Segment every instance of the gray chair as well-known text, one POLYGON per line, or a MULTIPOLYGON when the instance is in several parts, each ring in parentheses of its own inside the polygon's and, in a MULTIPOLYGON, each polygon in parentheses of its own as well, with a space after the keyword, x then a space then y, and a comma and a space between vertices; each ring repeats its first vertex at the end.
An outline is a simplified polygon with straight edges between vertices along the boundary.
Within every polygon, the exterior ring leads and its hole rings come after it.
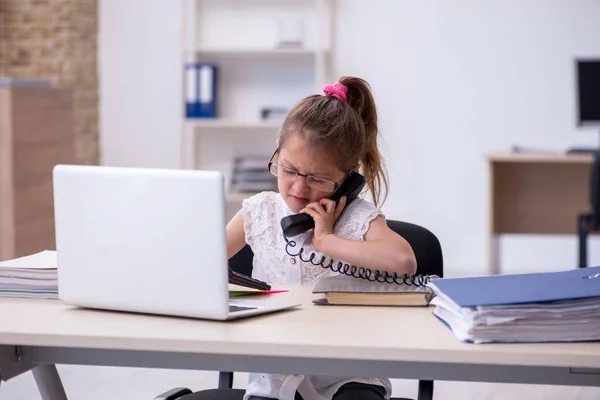
MULTIPOLYGON (((388 226, 407 240, 411 246, 415 254, 417 262, 417 274, 424 275, 436 275, 443 278, 443 260, 442 249, 439 241, 433 233, 425 228, 418 225, 399 221, 387 220, 388 226)), ((245 392, 243 389, 232 389, 233 379, 233 372, 219 372, 218 388, 194 392, 187 388, 175 388, 158 396, 154 400, 242 400, 245 392)), ((233 270, 251 276, 253 254, 249 246, 245 246, 242 250, 229 260, 229 265, 233 270)), ((419 380, 418 387, 418 400, 432 400, 434 383, 430 380, 419 380)), ((391 400, 402 400, 397 397, 391 400)))

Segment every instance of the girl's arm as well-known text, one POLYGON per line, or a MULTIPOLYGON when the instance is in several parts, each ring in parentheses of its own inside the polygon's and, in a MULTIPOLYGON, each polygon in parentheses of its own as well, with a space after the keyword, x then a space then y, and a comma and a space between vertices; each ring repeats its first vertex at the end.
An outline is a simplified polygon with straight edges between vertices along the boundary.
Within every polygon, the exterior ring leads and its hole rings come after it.
POLYGON ((312 216, 315 221, 313 244, 316 250, 329 256, 338 261, 344 261, 353 265, 374 270, 393 272, 400 274, 416 274, 416 260, 413 250, 407 241, 388 227, 384 217, 380 215, 370 222, 369 228, 362 241, 353 240, 341 238, 333 233, 333 225, 345 207, 346 199, 342 198, 338 206, 331 200, 325 198, 318 203, 310 204, 302 210, 312 216))
POLYGON ((229 259, 242 249, 246 244, 245 240, 244 225, 244 221, 242 213, 242 210, 239 210, 226 226, 227 259, 229 259))
POLYGON ((321 238, 318 250, 337 260, 344 260, 352 265, 382 271, 395 272, 399 274, 416 274, 416 260, 413 250, 407 241, 388 227, 383 216, 379 216, 371 221, 369 229, 364 237, 364 241, 359 241, 342 238, 331 233, 321 238))

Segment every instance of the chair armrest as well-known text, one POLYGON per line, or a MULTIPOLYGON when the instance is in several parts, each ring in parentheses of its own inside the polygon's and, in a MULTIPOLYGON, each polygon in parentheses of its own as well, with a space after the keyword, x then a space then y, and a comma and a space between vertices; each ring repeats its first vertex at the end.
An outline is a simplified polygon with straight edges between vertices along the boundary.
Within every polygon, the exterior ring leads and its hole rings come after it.
POLYGON ((175 400, 192 393, 191 389, 179 387, 170 390, 154 398, 156 399, 153 400, 175 400))

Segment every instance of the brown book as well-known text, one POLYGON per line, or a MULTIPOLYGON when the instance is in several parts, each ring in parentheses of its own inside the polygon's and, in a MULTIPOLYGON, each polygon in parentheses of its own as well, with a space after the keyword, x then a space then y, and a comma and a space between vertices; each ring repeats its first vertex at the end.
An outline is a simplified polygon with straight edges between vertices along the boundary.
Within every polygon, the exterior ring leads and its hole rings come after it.
POLYGON ((376 306, 427 306, 434 296, 433 292, 429 287, 405 284, 374 282, 363 279, 342 275, 326 277, 317 282, 312 293, 325 294, 325 297, 314 301, 315 304, 328 305, 353 305, 376 306))

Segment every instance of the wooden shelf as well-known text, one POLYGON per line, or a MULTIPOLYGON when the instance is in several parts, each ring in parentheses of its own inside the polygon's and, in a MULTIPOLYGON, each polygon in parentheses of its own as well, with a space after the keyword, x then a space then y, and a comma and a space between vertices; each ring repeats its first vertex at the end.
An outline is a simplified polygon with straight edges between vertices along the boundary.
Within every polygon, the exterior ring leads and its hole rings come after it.
POLYGON ((275 130, 281 127, 282 122, 276 121, 242 121, 229 119, 211 118, 204 119, 200 118, 195 119, 189 118, 185 120, 187 125, 197 128, 226 129, 256 129, 275 130))
POLYGON ((491 162, 522 163, 550 163, 557 164, 555 163, 578 164, 578 163, 585 164, 589 164, 593 162, 593 156, 588 154, 582 154, 550 153, 546 154, 538 153, 540 154, 532 153, 516 153, 504 152, 502 153, 492 153, 487 155, 487 159, 491 162))
POLYGON ((206 56, 263 56, 267 57, 272 56, 309 56, 311 57, 326 51, 321 50, 302 48, 295 48, 291 47, 289 48, 198 48, 194 51, 197 55, 206 56))

